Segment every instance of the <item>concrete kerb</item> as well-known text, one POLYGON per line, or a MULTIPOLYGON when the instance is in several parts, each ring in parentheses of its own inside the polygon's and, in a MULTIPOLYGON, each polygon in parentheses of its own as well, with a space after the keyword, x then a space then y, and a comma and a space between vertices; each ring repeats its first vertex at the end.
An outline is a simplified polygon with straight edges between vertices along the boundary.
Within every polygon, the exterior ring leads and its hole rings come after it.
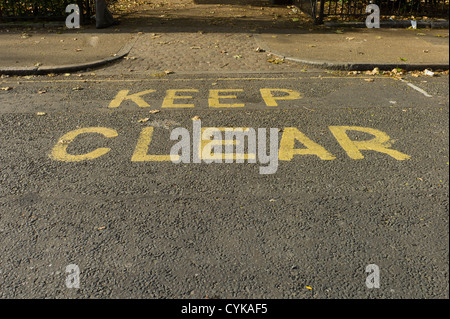
POLYGON ((338 62, 315 60, 308 60, 287 56, 280 52, 271 49, 258 33, 255 37, 255 39, 259 47, 269 54, 286 60, 317 68, 324 69, 346 71, 363 71, 372 70, 377 67, 383 71, 389 71, 396 68, 400 68, 407 71, 412 71, 429 69, 436 70, 449 70, 449 64, 436 64, 432 63, 428 64, 408 64, 404 63, 400 64, 396 63, 379 63, 375 62, 365 63, 338 62))
POLYGON ((80 71, 84 71, 88 69, 93 69, 105 66, 112 63, 116 62, 127 56, 133 47, 140 35, 138 35, 127 43, 113 56, 105 58, 100 60, 75 64, 71 64, 56 66, 30 67, 0 67, 0 74, 5 75, 17 75, 21 76, 30 75, 40 75, 66 73, 76 72, 80 71))
MULTIPOLYGON (((431 21, 417 20, 417 28, 421 28, 444 29, 449 29, 449 21, 431 21)), ((324 27, 339 28, 366 28, 365 22, 324 22, 324 27)), ((411 20, 394 20, 390 21, 380 21, 380 28, 407 28, 412 26, 411 20)))

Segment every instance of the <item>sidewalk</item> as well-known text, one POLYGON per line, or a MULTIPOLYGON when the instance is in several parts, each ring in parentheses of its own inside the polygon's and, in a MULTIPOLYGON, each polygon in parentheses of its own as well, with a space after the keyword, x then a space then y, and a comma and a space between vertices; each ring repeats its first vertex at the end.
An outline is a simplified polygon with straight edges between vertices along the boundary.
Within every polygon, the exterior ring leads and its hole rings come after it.
POLYGON ((212 4, 201 5, 185 0, 176 0, 173 7, 148 7, 120 16, 122 24, 111 28, 98 30, 93 25, 71 30, 61 27, 10 27, 4 24, 0 26, 0 74, 20 75, 56 73, 67 73, 102 67, 101 72, 109 74, 174 72, 217 72, 294 71, 310 67, 347 70, 371 70, 375 67, 390 70, 397 67, 405 69, 449 69, 449 29, 430 29, 382 28, 378 29, 313 26, 306 16, 292 7, 267 7, 212 4))
POLYGON ((301 33, 280 35, 262 34, 258 36, 261 46, 275 55, 284 57, 289 60, 314 66, 334 69, 351 70, 370 70, 377 66, 381 70, 391 70, 396 67, 409 70, 424 69, 448 69, 449 61, 449 29, 433 29, 415 30, 392 28, 386 29, 334 28, 322 31, 306 31, 301 33))
POLYGON ((121 59, 128 53, 137 34, 127 33, 118 33, 111 30, 99 32, 95 29, 65 30, 56 27, 42 28, 14 28, 2 27, 0 31, 0 74, 24 75, 74 72, 102 66, 121 59))

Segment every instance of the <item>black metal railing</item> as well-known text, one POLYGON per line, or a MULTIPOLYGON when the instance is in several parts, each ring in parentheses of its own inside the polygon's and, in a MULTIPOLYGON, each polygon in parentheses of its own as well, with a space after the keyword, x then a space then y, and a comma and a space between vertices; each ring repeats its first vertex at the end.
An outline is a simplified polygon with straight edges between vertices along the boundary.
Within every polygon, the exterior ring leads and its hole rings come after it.
POLYGON ((80 8, 82 22, 87 22, 92 14, 95 12, 95 0, 0 0, 0 20, 45 20, 63 20, 67 15, 65 8, 70 4, 78 4, 80 8))
POLYGON ((315 19, 316 23, 322 23, 325 17, 336 17, 343 20, 353 18, 363 17, 367 15, 365 9, 368 4, 373 3, 379 6, 381 16, 426 16, 432 18, 448 18, 449 10, 449 0, 363 0, 295 0, 296 5, 304 12, 311 15, 315 19))

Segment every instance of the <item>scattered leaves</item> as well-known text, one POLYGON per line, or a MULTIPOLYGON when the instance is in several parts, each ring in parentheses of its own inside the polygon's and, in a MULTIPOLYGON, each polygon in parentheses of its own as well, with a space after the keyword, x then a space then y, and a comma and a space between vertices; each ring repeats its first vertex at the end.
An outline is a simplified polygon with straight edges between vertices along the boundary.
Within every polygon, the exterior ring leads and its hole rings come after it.
POLYGON ((267 62, 275 64, 280 64, 285 62, 284 59, 277 58, 273 59, 275 58, 271 58, 267 60, 267 62))

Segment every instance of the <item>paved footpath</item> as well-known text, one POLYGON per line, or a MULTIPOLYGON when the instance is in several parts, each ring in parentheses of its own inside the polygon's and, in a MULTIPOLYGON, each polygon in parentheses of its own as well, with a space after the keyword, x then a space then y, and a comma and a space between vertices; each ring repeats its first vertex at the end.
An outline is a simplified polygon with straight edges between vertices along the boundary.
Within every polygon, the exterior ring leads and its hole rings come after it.
POLYGON ((108 66, 101 70, 103 74, 156 73, 167 71, 178 72, 234 72, 299 71, 306 68, 319 68, 368 71, 376 68, 389 71, 395 68, 414 70, 448 70, 449 40, 448 28, 424 28, 420 29, 396 28, 371 29, 313 25, 308 17, 293 7, 273 7, 251 0, 248 5, 194 3, 186 0, 177 0, 165 5, 150 5, 138 6, 133 12, 121 15, 122 23, 118 26, 98 30, 92 25, 84 26, 80 29, 68 29, 51 25, 23 27, 4 24, 0 25, 0 40, 3 44, 0 48, 0 74, 34 74, 67 73, 108 66))

